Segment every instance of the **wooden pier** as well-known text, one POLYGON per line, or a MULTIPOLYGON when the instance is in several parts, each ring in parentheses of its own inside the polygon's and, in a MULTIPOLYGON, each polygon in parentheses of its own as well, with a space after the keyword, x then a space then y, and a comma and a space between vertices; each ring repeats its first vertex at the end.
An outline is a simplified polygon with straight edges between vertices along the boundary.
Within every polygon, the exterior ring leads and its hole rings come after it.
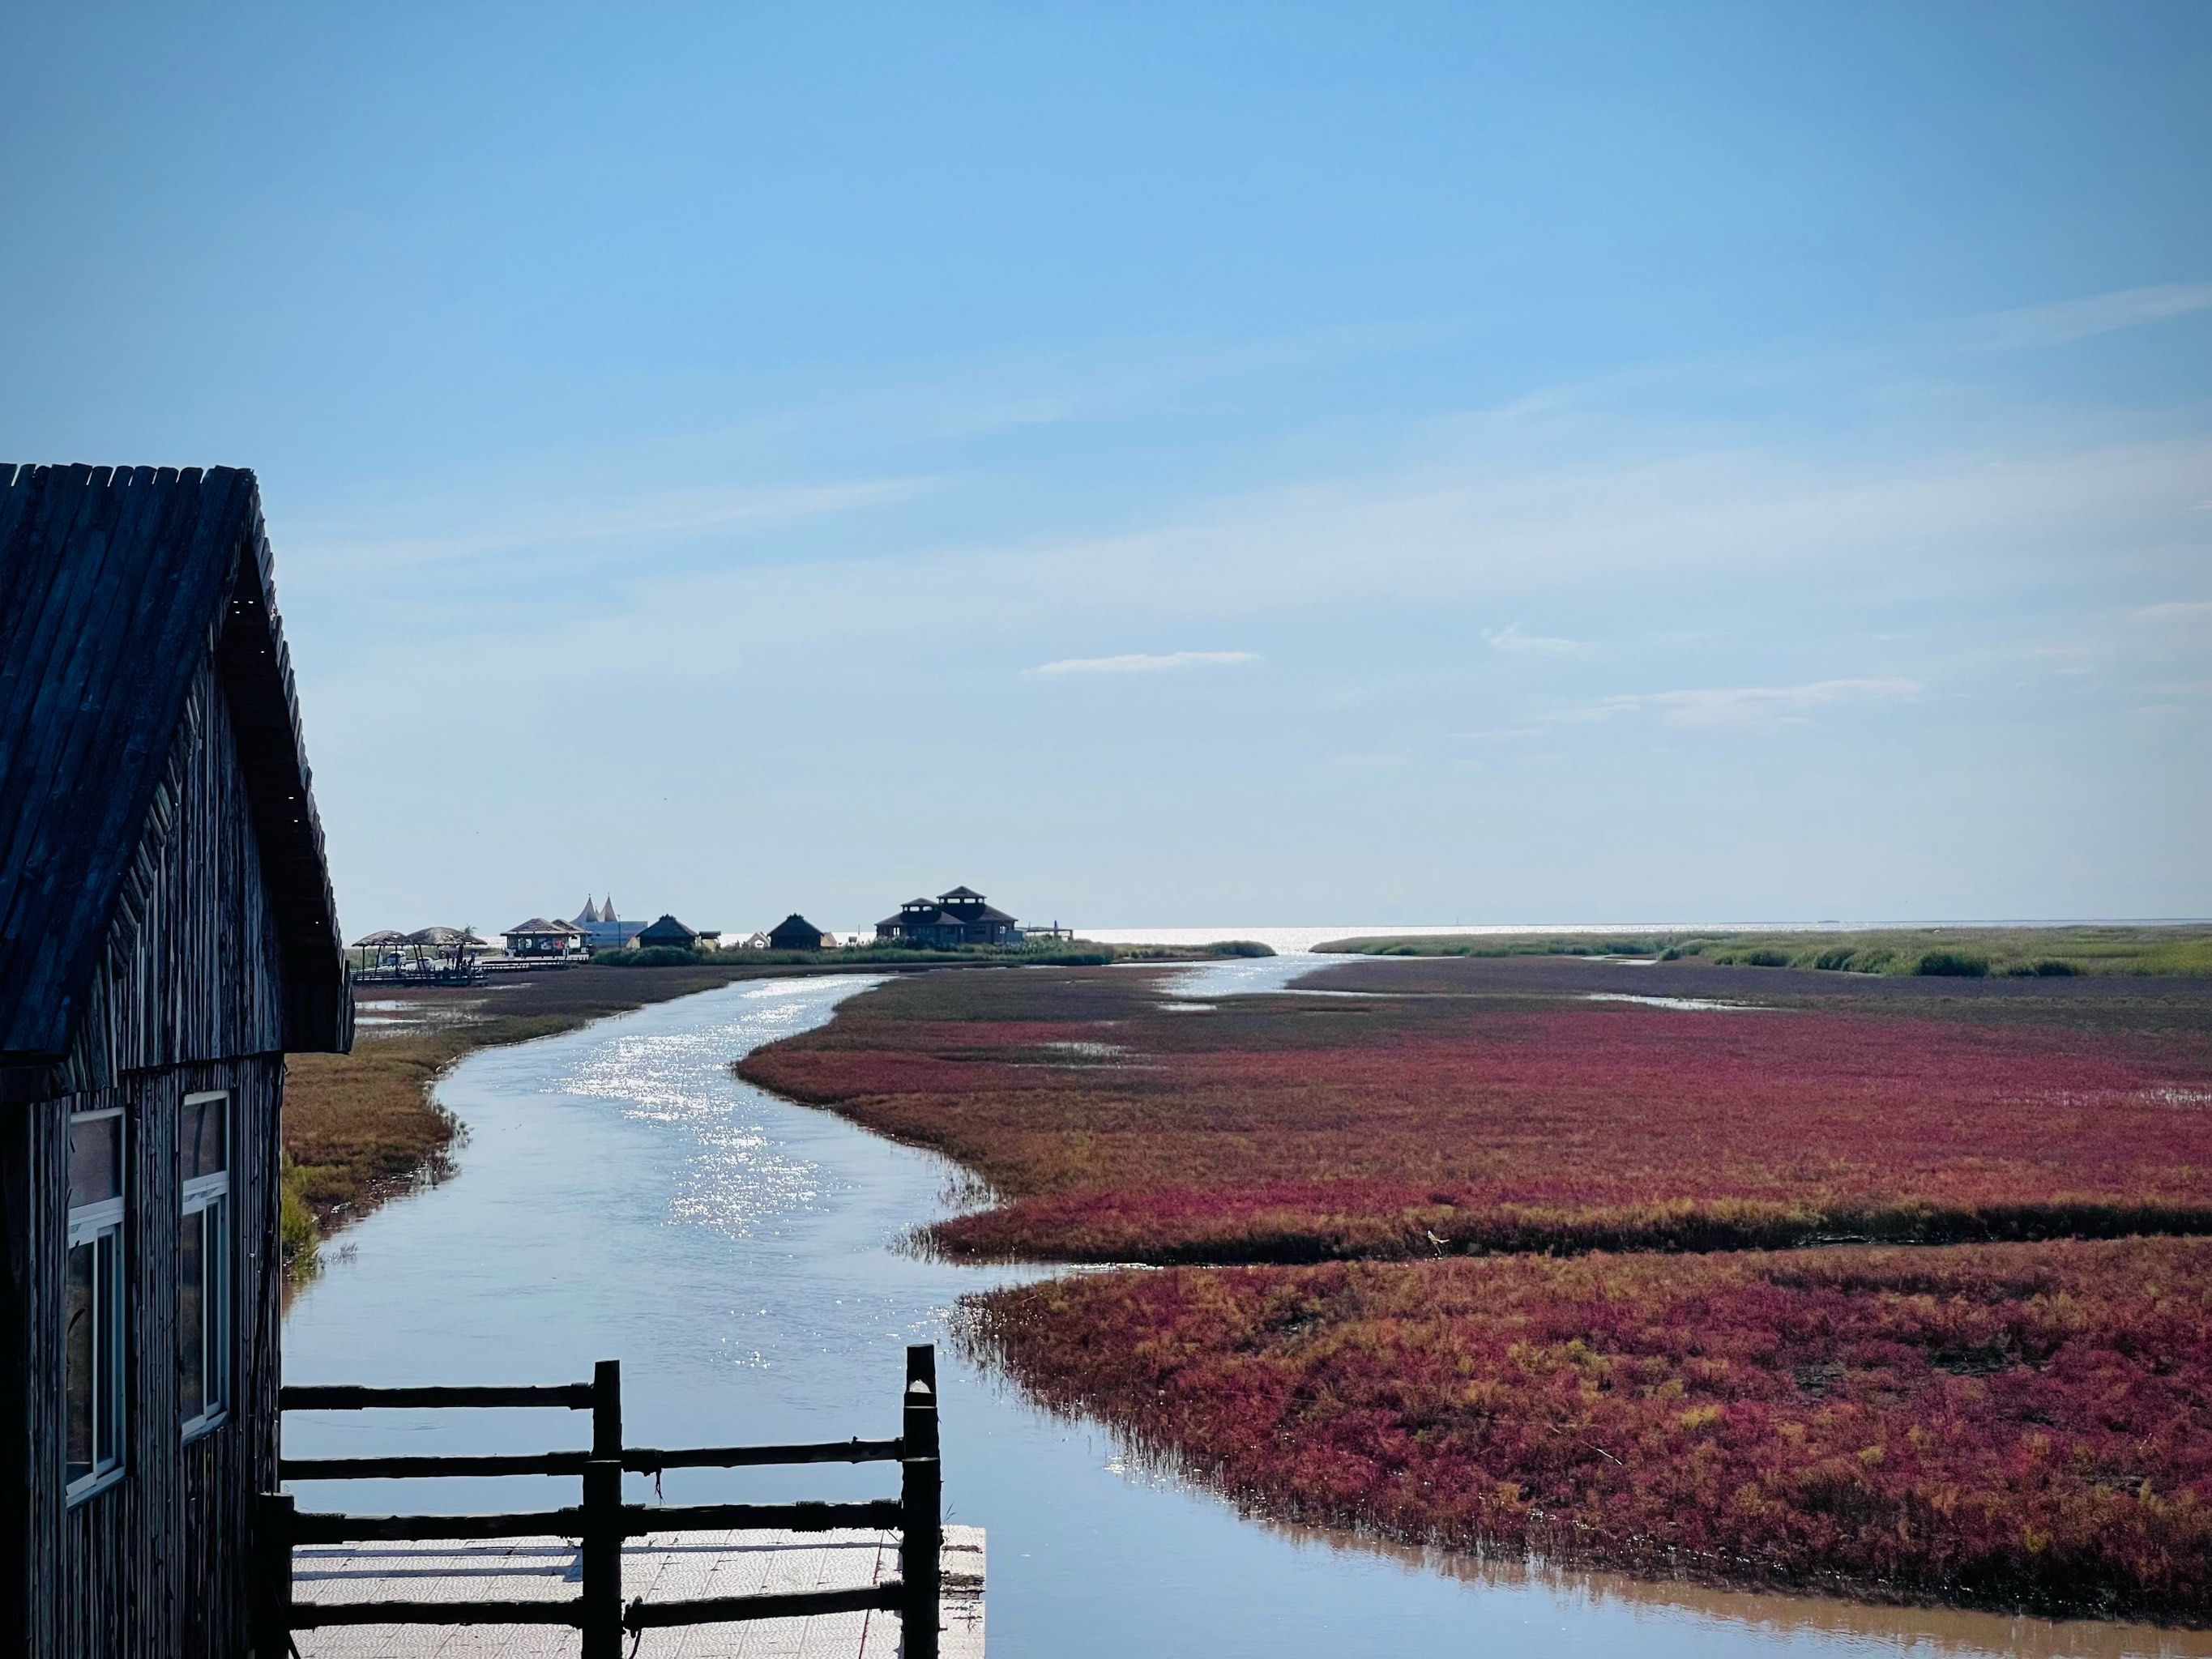
POLYGON ((538 1387, 286 1387, 283 1410, 540 1407, 591 1413, 590 1449, 515 1455, 283 1459, 283 1480, 574 1474, 583 1485, 575 1507, 508 1514, 367 1516, 302 1510, 290 1493, 264 1496, 256 1518, 256 1654, 428 1659, 434 1655, 629 1659, 631 1656, 870 1656, 873 1659, 981 1659, 983 1538, 970 1528, 949 1539, 942 1523, 934 1348, 911 1346, 896 1439, 668 1449, 624 1445, 618 1364, 602 1361, 591 1382, 538 1387), (898 1497, 860 1502, 645 1505, 623 1502, 622 1475, 671 1469, 895 1462, 901 1470, 898 1497))
MULTIPOLYGON (((294 1605, 320 1613, 402 1599, 428 1604, 485 1606, 495 1600, 526 1603, 532 1612, 575 1595, 582 1577, 581 1553, 574 1540, 548 1536, 473 1543, 305 1546, 294 1552, 294 1605)), ((879 1590, 896 1581, 900 1554, 896 1534, 883 1532, 799 1532, 647 1533, 624 1544, 623 1588, 646 1606, 737 1598, 832 1596, 879 1590)), ((636 1659, 897 1659, 902 1638, 901 1619, 878 1607, 757 1619, 750 1623, 647 1629, 636 1659)), ((579 1653, 580 1632, 564 1625, 473 1623, 446 1626, 318 1626, 300 1630, 295 1639, 301 1659, 571 1659, 579 1653)), ((940 1552, 938 1651, 941 1659, 983 1659, 984 1534, 979 1528, 946 1527, 940 1552)))

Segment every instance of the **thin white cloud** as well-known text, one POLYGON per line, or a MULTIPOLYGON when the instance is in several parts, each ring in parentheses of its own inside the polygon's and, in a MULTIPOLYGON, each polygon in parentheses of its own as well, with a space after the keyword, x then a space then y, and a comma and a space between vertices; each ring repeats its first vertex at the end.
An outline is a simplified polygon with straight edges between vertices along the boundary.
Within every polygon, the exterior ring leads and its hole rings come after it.
POLYGON ((2160 623, 2212 622, 2212 600, 2177 600, 2160 603, 2140 608, 2134 614, 2140 620, 2160 623))
POLYGON ((1808 724, 1815 710, 1846 704, 1893 702, 1916 699, 1924 689, 1918 682, 1900 677, 1829 679, 1796 686, 1703 688, 1613 696, 1567 706, 1522 726, 1466 733, 1472 739, 1499 740, 1543 736, 1561 727, 1642 716, 1657 717, 1668 725, 1685 728, 1768 730, 1808 724))
POLYGON ((1562 637, 1534 635, 1525 633, 1517 621, 1501 629, 1482 629, 1481 635, 1493 648, 1510 652, 1559 653, 1577 650, 1580 642, 1562 637))
POLYGON ((1895 702, 1917 698, 1923 688, 1917 682, 1899 677, 1831 679, 1790 687, 1711 688, 1619 696, 1582 705, 1570 718, 1583 720, 1602 720, 1621 715, 1656 714, 1670 725, 1692 727, 1764 728, 1806 723, 1813 710, 1843 703, 1895 702))
POLYGON ((1048 675, 1085 673, 1123 673, 1155 672, 1204 665, 1232 665, 1258 660, 1257 653, 1241 651, 1187 651, 1157 654, 1135 653, 1097 658, 1061 659, 1040 665, 1030 672, 1048 675))
POLYGON ((2212 308, 2212 283, 2148 286, 1994 313, 1981 319, 1982 347, 1993 350, 2025 349, 2053 346, 2212 308))

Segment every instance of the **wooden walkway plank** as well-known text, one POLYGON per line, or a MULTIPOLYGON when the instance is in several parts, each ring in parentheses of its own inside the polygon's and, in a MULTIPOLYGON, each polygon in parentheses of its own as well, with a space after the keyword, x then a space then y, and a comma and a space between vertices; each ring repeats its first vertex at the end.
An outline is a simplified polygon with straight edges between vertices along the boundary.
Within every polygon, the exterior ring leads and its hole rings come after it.
MULTIPOLYGON (((507 1601, 531 1604, 538 1613, 579 1595, 580 1552, 573 1540, 535 1536, 491 1542, 301 1546, 295 1553, 294 1595, 297 1602, 326 1608, 380 1601, 459 1604, 507 1601)), ((873 1531, 812 1533, 752 1531, 646 1534, 624 1547, 624 1595, 653 1603, 721 1597, 855 1589, 885 1583, 898 1575, 896 1534, 873 1531)), ((901 1646, 899 1617, 880 1609, 731 1625, 645 1630, 639 1639, 638 1659, 897 1659, 901 1646)), ((301 1659, 576 1659, 580 1635, 556 1624, 458 1626, 337 1626, 299 1631, 301 1659)), ((939 1558, 944 1593, 939 1642, 944 1659, 983 1659, 984 1534, 980 1528, 947 1527, 939 1558)))

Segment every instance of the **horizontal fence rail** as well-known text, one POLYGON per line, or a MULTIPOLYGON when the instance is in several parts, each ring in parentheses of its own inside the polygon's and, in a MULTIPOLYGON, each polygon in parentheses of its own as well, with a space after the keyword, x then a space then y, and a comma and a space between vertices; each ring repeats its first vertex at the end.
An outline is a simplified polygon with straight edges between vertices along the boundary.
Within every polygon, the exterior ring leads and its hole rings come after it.
POLYGON ((846 1589, 793 1592, 651 1603, 634 1601, 623 1614, 623 1628, 634 1632, 650 1628, 811 1616, 880 1609, 898 1611, 903 1604, 904 1585, 895 1580, 878 1585, 846 1589))
POLYGON ((687 1449, 666 1450, 641 1448, 625 1449, 621 1461, 625 1471, 648 1474, 687 1468, 728 1468, 840 1462, 896 1462, 903 1458, 902 1440, 859 1440, 786 1445, 687 1449))
POLYGON ((900 1501, 894 1499, 846 1503, 801 1502, 785 1504, 739 1504, 677 1506, 623 1506, 622 1529, 626 1538, 655 1532, 781 1529, 797 1532, 822 1532, 843 1529, 891 1530, 902 1528, 906 1517, 900 1501))
POLYGON ((599 1398, 597 1382, 550 1385, 385 1387, 348 1385, 286 1385, 280 1389, 280 1410, 349 1410, 421 1407, 552 1407, 591 1410, 599 1398))
POLYGON ((507 1455, 415 1455, 280 1459, 279 1475, 285 1481, 373 1479, 453 1478, 468 1476, 558 1475, 580 1476, 592 1458, 588 1451, 556 1451, 544 1453, 507 1455))
POLYGON ((291 1537, 298 1544, 454 1540, 476 1540, 544 1535, 578 1536, 586 1520, 582 1508, 572 1507, 544 1511, 476 1515, 361 1515, 293 1511, 287 1519, 291 1537))
POLYGON ((577 1507, 488 1515, 357 1515, 301 1510, 289 1494, 264 1494, 258 1513, 254 1659, 287 1659, 295 1630, 373 1625, 567 1625, 583 1632, 582 1659, 620 1659, 624 1632, 886 1609, 900 1613, 904 1659, 937 1659, 942 1493, 933 1346, 909 1346, 899 1437, 774 1445, 663 1449, 623 1446, 619 1364, 601 1361, 590 1383, 514 1387, 285 1386, 279 1395, 282 1410, 548 1407, 592 1413, 592 1449, 526 1454, 281 1459, 284 1480, 547 1475, 581 1477, 583 1500, 577 1507), (562 1601, 302 1602, 293 1599, 292 1549, 298 1545, 484 1540, 543 1535, 579 1539, 581 1595, 562 1601), (897 1531, 901 1574, 894 1580, 853 1589, 623 1604, 621 1550, 625 1540, 655 1533, 771 1529, 811 1533, 842 1529, 897 1531), (733 1468, 896 1461, 902 1468, 898 1498, 855 1502, 644 1505, 622 1502, 621 1475, 697 1468, 733 1468))
MULTIPOLYGON (((285 1480, 439 1478, 522 1475, 581 1475, 592 1456, 589 1450, 503 1455, 417 1455, 389 1456, 282 1459, 279 1475, 285 1480)), ((856 1440, 799 1444, 673 1449, 627 1448, 617 1461, 626 1473, 658 1474, 675 1469, 901 1461, 902 1443, 899 1440, 856 1440)))

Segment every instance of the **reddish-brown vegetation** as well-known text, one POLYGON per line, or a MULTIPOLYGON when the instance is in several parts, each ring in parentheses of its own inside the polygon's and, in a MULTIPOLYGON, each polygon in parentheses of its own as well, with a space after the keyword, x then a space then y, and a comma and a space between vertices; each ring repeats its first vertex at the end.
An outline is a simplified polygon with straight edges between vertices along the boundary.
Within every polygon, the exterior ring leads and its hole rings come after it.
POLYGON ((975 1255, 1139 1261, 1295 1261, 1488 1250, 1771 1247, 1855 1237, 1922 1242, 2212 1230, 2212 1026, 2203 996, 2111 981, 2020 983, 1929 994, 1923 981, 1867 981, 1842 995, 1832 974, 1759 978, 1757 969, 1590 968, 1576 979, 1555 963, 1437 961, 1364 963, 1329 981, 1411 993, 1363 998, 1246 997, 1207 1015, 1162 1012, 1156 976, 1127 970, 983 972, 902 981, 848 1003, 830 1027, 759 1052, 743 1066, 748 1078, 963 1160, 1011 1201, 938 1230, 942 1248, 975 1255), (1784 995, 1762 1012, 1698 1012, 1577 998, 1584 981, 1660 994, 1790 988, 1795 981, 1821 981, 1818 998, 1784 995))
POLYGON ((937 1230, 955 1253, 1080 1260, 1327 1265, 1221 1266, 1086 1276, 992 1294, 975 1304, 976 1340, 1046 1401, 1091 1413, 1267 1511, 1419 1540, 1542 1552, 1556 1559, 1887 1595, 2186 1620, 2212 1617, 2212 1241, 2066 1242, 2064 1235, 2212 1230, 2212 985, 2138 980, 1872 981, 1826 972, 1467 959, 1368 963, 1321 976, 1323 987, 1389 994, 1238 998, 1206 1014, 1166 1011, 1158 975, 1125 972, 981 974, 893 985, 847 1004, 831 1026, 754 1054, 747 1076, 968 1163, 1007 1200, 937 1230), (1858 1234, 1934 1246, 1686 1255, 1858 1234), (1758 1011, 1701 1012, 1589 995, 1757 999, 1758 1011), (1469 1259, 1485 1251, 1610 1251, 1627 1247, 1679 1253, 1469 1259), (1945 1244, 1993 1236, 2059 1243, 1945 1244))
POLYGON ((1409 1540, 1541 1551, 1554 1559, 2007 1606, 2193 1621, 2212 1614, 2212 1243, 2158 1240, 1907 1249, 1853 1248, 1776 1255, 1504 1259, 1083 1275, 989 1295, 976 1308, 976 1339, 1030 1389, 1057 1407, 1089 1413, 1271 1514, 1359 1526, 1409 1540))

